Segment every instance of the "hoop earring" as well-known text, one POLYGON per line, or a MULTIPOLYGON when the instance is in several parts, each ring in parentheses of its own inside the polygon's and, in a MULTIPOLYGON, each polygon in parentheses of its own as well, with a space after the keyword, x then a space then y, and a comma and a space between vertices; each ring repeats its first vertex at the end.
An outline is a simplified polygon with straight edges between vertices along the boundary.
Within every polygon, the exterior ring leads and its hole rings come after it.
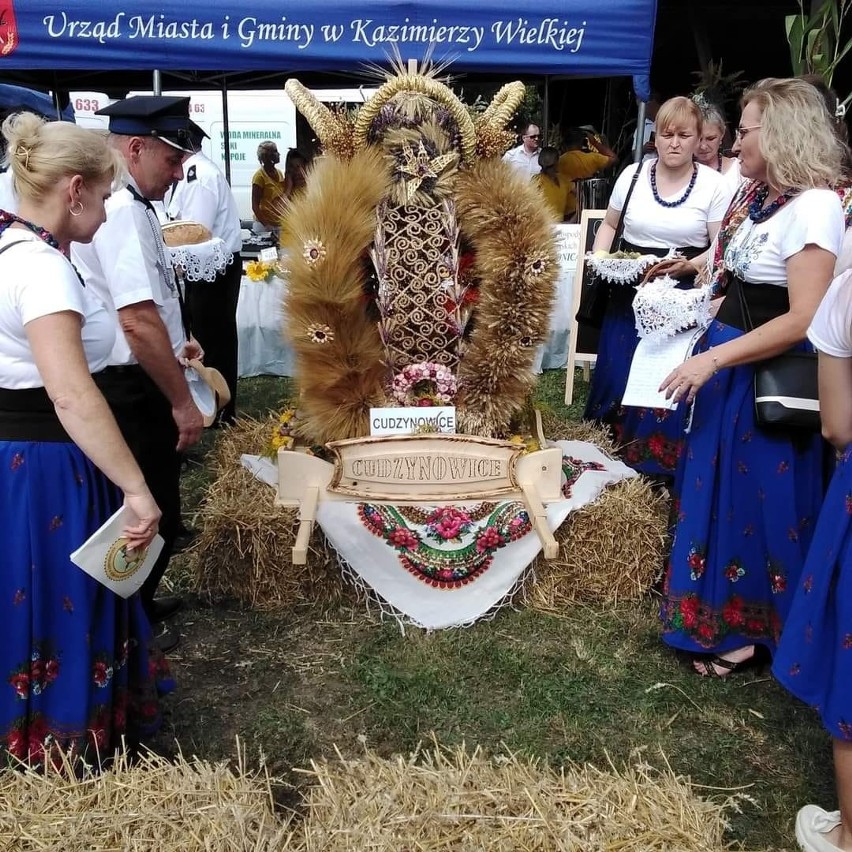
POLYGON ((76 217, 81 215, 84 211, 84 207, 81 202, 78 200, 69 208, 69 212, 71 215, 76 217), (79 209, 75 211, 75 205, 79 207, 79 209))

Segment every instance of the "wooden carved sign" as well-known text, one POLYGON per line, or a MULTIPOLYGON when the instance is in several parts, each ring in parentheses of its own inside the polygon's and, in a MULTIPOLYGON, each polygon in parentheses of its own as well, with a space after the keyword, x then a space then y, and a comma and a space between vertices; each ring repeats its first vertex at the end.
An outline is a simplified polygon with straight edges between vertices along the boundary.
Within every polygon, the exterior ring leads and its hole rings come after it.
POLYGON ((522 446, 513 443, 471 436, 444 434, 362 438, 332 442, 327 445, 335 454, 334 465, 306 453, 280 450, 278 458, 279 479, 277 505, 299 508, 300 525, 293 553, 293 564, 305 564, 308 546, 319 503, 326 500, 367 500, 399 503, 471 501, 496 497, 522 501, 527 508, 534 528, 542 542, 545 558, 552 559, 558 554, 558 546, 548 526, 544 504, 561 499, 562 452, 557 446, 522 455, 522 446))
POLYGON ((515 467, 523 447, 505 442, 469 437, 458 438, 446 436, 437 439, 420 436, 396 436, 346 440, 328 443, 335 454, 335 470, 328 491, 357 498, 375 500, 475 500, 510 494, 518 489, 515 467))

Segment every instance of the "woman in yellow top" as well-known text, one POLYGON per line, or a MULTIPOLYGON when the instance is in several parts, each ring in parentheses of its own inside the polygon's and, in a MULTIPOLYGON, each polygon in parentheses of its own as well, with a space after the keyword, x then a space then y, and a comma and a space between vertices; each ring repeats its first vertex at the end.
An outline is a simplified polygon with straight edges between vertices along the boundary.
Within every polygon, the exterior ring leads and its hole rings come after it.
POLYGON ((558 169, 559 158, 558 151, 553 147, 545 147, 540 150, 539 157, 540 172, 532 177, 532 181, 541 191, 544 199, 557 221, 562 222, 565 218, 569 194, 573 189, 571 181, 562 176, 558 169))
POLYGON ((252 177, 252 209, 254 217, 260 225, 267 229, 278 228, 283 210, 283 199, 285 187, 285 177, 276 167, 281 158, 276 145, 273 141, 264 141, 258 146, 257 154, 261 167, 252 177))

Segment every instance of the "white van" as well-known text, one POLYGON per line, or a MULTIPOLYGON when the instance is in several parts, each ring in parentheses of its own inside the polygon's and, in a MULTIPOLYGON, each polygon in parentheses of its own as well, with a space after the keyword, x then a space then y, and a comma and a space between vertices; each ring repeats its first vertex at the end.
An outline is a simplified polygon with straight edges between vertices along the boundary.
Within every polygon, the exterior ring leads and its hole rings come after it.
MULTIPOLYGON (((251 220, 251 180, 258 168, 257 147, 262 141, 271 140, 277 144, 282 160, 280 167, 283 171, 287 150, 297 145, 296 109, 289 97, 281 90, 228 91, 230 167, 231 186, 243 220, 251 220)), ((164 94, 190 97, 190 116, 209 136, 202 145, 202 150, 225 174, 225 133, 221 93, 214 91, 169 91, 164 94)), ((89 92, 75 92, 70 95, 77 123, 89 127, 107 127, 106 116, 96 116, 96 112, 114 101, 101 94, 89 92)), ((353 89, 312 90, 319 100, 331 104, 364 103, 376 89, 353 89)), ((131 92, 130 95, 151 94, 151 92, 131 92)))

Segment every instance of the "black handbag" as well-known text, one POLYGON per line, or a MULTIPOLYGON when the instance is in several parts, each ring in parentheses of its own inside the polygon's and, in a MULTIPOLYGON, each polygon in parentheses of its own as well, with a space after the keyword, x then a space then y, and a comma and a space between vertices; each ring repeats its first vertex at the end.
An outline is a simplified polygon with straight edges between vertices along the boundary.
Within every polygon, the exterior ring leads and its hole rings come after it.
MULTIPOLYGON (((755 421, 759 427, 772 430, 819 432, 821 428, 818 389, 818 357, 816 353, 797 350, 791 350, 755 364, 754 386, 755 408, 755 421)), ((754 329, 741 282, 738 291, 745 332, 754 329)))
MULTIPOLYGON (((576 322, 595 328, 601 328, 609 301, 611 290, 611 284, 595 275, 582 284, 580 302, 576 316, 576 322)), ((640 162, 633 176, 620 214, 616 230, 610 247, 613 252, 620 250, 622 241, 624 225, 624 218, 628 204, 642 167, 640 162)))

